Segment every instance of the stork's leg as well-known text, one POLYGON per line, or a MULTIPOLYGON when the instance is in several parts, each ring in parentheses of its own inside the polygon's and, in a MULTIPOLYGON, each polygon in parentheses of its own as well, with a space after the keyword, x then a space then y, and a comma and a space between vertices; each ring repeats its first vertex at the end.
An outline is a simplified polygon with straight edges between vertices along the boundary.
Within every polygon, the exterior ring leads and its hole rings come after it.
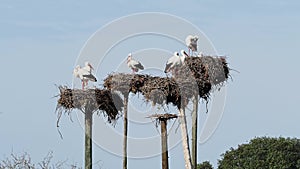
POLYGON ((82 81, 82 90, 84 90, 84 81, 82 81))

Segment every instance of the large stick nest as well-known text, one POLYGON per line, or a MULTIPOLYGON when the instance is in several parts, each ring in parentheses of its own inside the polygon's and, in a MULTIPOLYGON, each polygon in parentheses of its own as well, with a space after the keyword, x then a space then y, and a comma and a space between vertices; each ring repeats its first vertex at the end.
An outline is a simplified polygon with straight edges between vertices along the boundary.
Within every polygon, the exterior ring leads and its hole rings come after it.
POLYGON ((136 93, 138 92, 143 94, 147 101, 151 101, 154 105, 157 104, 167 104, 172 103, 178 107, 185 107, 193 96, 198 95, 206 101, 209 97, 212 86, 220 85, 228 79, 229 73, 229 69, 226 62, 225 58, 221 57, 215 57, 207 56, 205 57, 190 57, 185 59, 185 65, 178 69, 176 76, 171 78, 165 77, 159 77, 147 75, 133 74, 128 74, 122 73, 109 75, 104 81, 104 86, 108 89, 113 91, 117 91, 121 92, 124 96, 128 96, 129 92, 136 93))
POLYGON ((105 90, 97 89, 89 89, 85 90, 77 89, 70 89, 66 87, 59 86, 60 92, 60 97, 58 101, 57 108, 58 115, 59 119, 63 111, 66 112, 70 112, 74 109, 78 109, 85 113, 85 112, 90 111, 91 113, 96 112, 103 112, 106 117, 107 115, 107 120, 110 124, 111 123, 119 118, 119 112, 121 112, 123 107, 123 102, 121 98, 118 94, 114 93, 113 94, 110 90, 104 89, 105 90))
POLYGON ((184 71, 191 73, 197 81, 204 83, 210 83, 212 86, 221 84, 227 80, 229 76, 229 68, 225 57, 220 57, 204 56, 202 57, 187 57, 185 60, 185 66, 182 67, 184 71))

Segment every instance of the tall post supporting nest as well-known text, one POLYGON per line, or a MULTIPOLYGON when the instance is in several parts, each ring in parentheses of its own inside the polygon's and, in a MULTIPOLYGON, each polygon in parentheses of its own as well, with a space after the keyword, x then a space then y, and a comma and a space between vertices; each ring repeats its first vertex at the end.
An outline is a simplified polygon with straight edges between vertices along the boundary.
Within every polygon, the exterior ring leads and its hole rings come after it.
POLYGON ((198 110, 198 95, 194 95, 193 101, 193 105, 192 120, 192 156, 191 154, 193 169, 196 169, 197 167, 197 132, 198 124, 197 126, 198 110))
POLYGON ((168 143, 167 134, 167 119, 162 119, 160 120, 161 124, 161 137, 162 153, 162 169, 167 169, 169 168, 168 161, 168 145, 167 141, 168 143))
POLYGON ((161 127, 161 136, 162 158, 162 169, 167 169, 169 168, 168 157, 168 142, 167 125, 167 121, 171 119, 179 117, 175 114, 155 114, 149 117, 151 118, 155 118, 160 123, 161 127))
POLYGON ((59 86, 60 93, 57 105, 56 111, 58 115, 57 124, 58 125, 62 113, 69 113, 75 109, 81 110, 85 117, 85 165, 85 169, 92 169, 92 134, 93 116, 94 112, 102 112, 107 118, 108 123, 114 124, 112 123, 117 120, 119 116, 119 112, 121 112, 123 105, 122 98, 117 94, 110 91, 111 90, 91 89, 84 90, 78 89, 70 89, 65 86, 59 86))
POLYGON ((185 164, 185 169, 192 169, 191 159, 189 146, 188 135, 186 121, 185 111, 184 108, 181 107, 179 111, 179 116, 181 129, 182 141, 183 149, 185 164))
POLYGON ((85 169, 92 169, 92 129, 93 113, 88 108, 85 112, 85 169))
MULTIPOLYGON (((173 103, 173 105, 177 106, 179 110, 180 122, 185 163, 185 169, 192 169, 192 165, 191 156, 189 148, 189 142, 186 122, 186 118, 184 109, 190 100, 190 99, 194 97, 194 91, 198 88, 198 96, 206 100, 210 97, 212 87, 224 85, 230 75, 229 74, 229 69, 225 57, 218 57, 206 56, 204 57, 187 57, 184 62, 186 66, 179 70, 181 76, 176 77, 176 79, 166 77, 164 78, 156 76, 144 75, 134 74, 136 75, 122 73, 109 75, 105 80, 104 85, 108 90, 117 91, 124 93, 130 92, 135 94, 140 93, 144 96, 146 101, 152 102, 153 105, 159 104, 160 105, 173 103), (191 74, 193 78, 189 78, 191 74), (194 85, 196 81, 197 86, 194 85)), ((125 169, 127 164, 127 104, 124 109, 124 160, 123 165, 125 169)), ((196 166, 196 155, 192 158, 196 166)), ((196 137, 194 137, 194 145, 197 145, 196 137)), ((194 149, 193 154, 196 154, 196 148, 195 146, 194 149)), ((194 119, 196 119, 196 113, 194 113, 194 119)), ((194 133, 196 133, 196 129, 195 127, 194 133)), ((194 121, 194 126, 197 126, 194 121)))
POLYGON ((125 94, 124 95, 124 126, 123 133, 124 131, 123 140, 123 169, 127 169, 127 143, 128 139, 127 141, 128 131, 128 97, 129 93, 125 94))

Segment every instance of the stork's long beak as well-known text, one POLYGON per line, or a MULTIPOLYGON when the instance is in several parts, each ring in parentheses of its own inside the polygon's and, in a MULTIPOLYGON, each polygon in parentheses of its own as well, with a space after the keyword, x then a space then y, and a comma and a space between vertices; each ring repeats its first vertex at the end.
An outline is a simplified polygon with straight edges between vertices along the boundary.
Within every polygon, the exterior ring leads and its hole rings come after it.
POLYGON ((93 66, 90 64, 87 65, 90 66, 92 70, 94 70, 93 66))
POLYGON ((184 55, 189 56, 185 51, 183 51, 184 55))
POLYGON ((130 54, 127 58, 127 64, 131 59, 130 54))

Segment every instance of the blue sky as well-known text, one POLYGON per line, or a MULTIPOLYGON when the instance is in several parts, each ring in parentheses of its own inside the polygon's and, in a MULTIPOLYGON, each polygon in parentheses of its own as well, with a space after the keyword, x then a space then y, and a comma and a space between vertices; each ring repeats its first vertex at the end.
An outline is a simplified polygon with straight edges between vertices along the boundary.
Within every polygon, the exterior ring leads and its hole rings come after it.
MULTIPOLYGON (((0 146, 0 158, 7 156, 13 151, 17 153, 25 151, 31 154, 35 161, 41 160, 50 150, 54 151, 55 160, 63 160, 68 159, 68 163, 77 163, 82 166, 83 150, 83 133, 80 125, 76 119, 72 124, 67 116, 63 116, 61 123, 61 130, 64 135, 64 140, 60 139, 56 129, 56 116, 54 112, 56 104, 56 98, 51 98, 59 92, 54 84, 72 85, 72 70, 81 49, 90 36, 100 28, 111 21, 123 16, 139 12, 164 12, 181 17, 191 22, 203 31, 212 42, 220 54, 226 54, 231 67, 241 72, 233 72, 233 82, 229 80, 225 110, 221 122, 213 136, 205 143, 200 145, 198 161, 210 160, 215 166, 221 154, 230 148, 247 141, 256 136, 270 136, 299 137, 300 127, 298 123, 300 116, 298 108, 300 80, 298 74, 300 34, 299 12, 300 2, 293 0, 288 1, 276 0, 261 1, 257 0, 244 2, 235 0, 225 1, 174 1, 170 2, 150 1, 111 1, 101 2, 91 1, 87 2, 79 1, 16 1, 2 0, 0 6, 0 70, 2 74, 0 92, 0 133, 1 137, 0 146)), ((95 146, 94 153, 94 161, 101 161, 102 168, 108 169, 121 168, 122 158, 111 154, 95 146)), ((129 168, 160 168, 160 156, 151 158, 129 160, 129 168)), ((182 148, 180 144, 170 151, 170 162, 172 168, 183 168, 184 164, 181 152, 182 148)), ((121 127, 123 122, 117 122, 121 127)), ((77 118, 74 112, 73 119, 77 118)))

